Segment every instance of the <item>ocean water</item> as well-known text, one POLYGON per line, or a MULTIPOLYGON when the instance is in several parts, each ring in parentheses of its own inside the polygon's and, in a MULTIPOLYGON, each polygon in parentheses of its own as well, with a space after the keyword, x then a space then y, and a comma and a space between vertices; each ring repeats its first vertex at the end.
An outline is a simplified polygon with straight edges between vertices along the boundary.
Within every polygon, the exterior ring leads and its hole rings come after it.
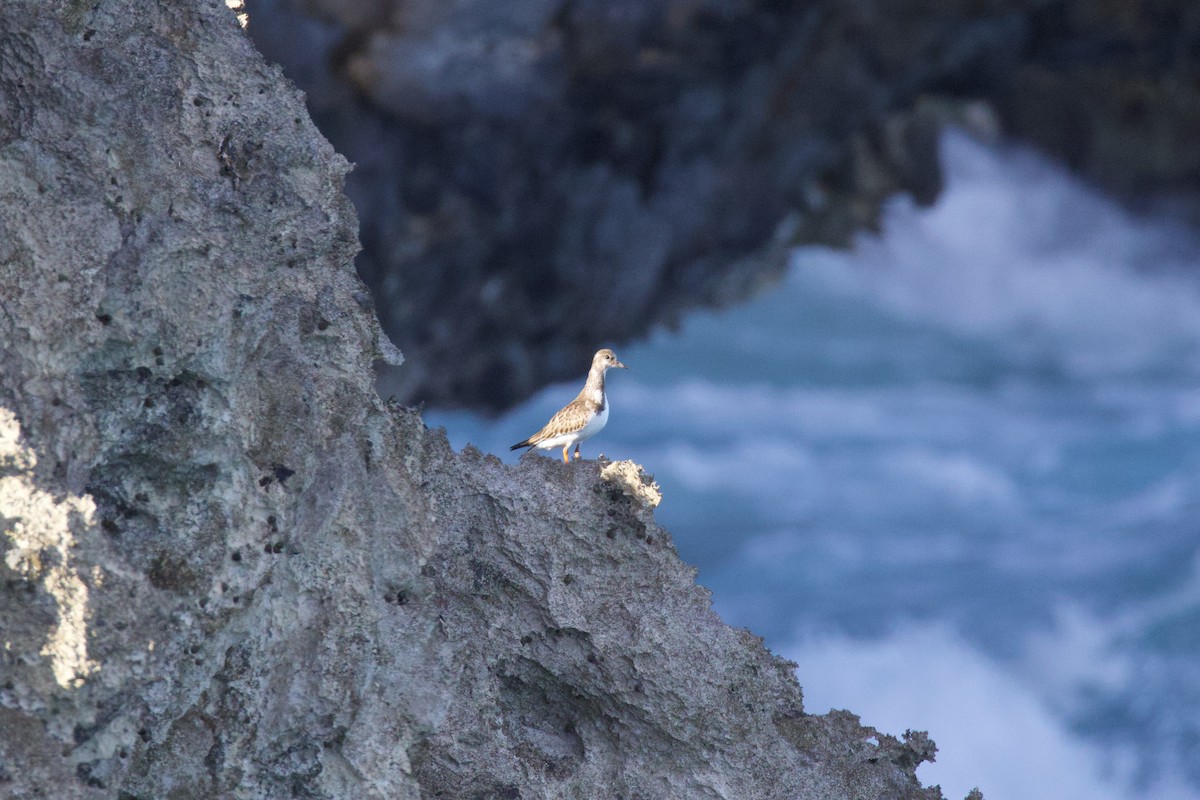
MULTIPOLYGON (((935 207, 921 210, 902 197, 888 205, 881 236, 862 235, 851 251, 799 248, 785 282, 743 307, 692 316, 681 329, 617 351, 632 370, 610 374, 611 417, 604 433, 584 446, 584 455, 634 459, 655 474, 666 495, 658 513, 727 621, 762 634, 772 649, 796 661, 810 712, 847 707, 884 732, 928 729, 941 748, 936 763, 921 766, 919 777, 957 799, 978 785, 989 800, 1200 798, 1200 238, 1183 225, 1129 214, 1028 150, 980 143, 952 131, 941 142, 948 187, 935 207)), ((579 389, 575 384, 551 388, 499 420, 429 411, 427 423, 446 427, 451 440, 515 460, 506 447, 533 432, 579 389)))

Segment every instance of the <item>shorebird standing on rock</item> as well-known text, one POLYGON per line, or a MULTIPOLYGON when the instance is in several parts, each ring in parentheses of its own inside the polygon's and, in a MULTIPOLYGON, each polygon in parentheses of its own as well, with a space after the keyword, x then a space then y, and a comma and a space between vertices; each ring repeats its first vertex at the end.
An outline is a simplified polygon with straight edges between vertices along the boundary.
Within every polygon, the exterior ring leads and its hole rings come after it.
POLYGON ((525 440, 512 446, 509 450, 515 450, 523 447, 549 450, 562 446, 563 463, 569 463, 568 452, 571 445, 575 445, 574 458, 580 458, 580 443, 597 434, 606 424, 610 412, 605 390, 605 374, 609 368, 628 368, 618 360, 612 350, 606 348, 600 350, 594 355, 585 386, 574 400, 555 414, 542 429, 525 440))

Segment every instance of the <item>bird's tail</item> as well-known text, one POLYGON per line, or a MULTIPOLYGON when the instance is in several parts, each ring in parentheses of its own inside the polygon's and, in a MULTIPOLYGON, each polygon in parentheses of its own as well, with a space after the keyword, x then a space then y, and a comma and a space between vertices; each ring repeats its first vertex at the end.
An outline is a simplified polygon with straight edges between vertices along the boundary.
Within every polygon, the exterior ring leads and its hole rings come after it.
POLYGON ((532 442, 528 439, 521 442, 515 444, 510 447, 510 451, 519 449, 524 447, 526 448, 530 448, 534 446, 532 442))

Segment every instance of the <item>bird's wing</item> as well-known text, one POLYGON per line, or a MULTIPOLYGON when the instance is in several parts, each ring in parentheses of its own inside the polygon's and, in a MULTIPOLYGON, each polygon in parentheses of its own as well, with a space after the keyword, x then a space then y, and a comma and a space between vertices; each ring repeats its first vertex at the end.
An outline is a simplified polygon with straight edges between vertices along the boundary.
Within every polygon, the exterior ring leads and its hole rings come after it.
POLYGON ((595 412, 587 401, 582 398, 578 398, 557 412, 543 428, 527 440, 532 446, 551 438, 576 431, 584 427, 595 412))

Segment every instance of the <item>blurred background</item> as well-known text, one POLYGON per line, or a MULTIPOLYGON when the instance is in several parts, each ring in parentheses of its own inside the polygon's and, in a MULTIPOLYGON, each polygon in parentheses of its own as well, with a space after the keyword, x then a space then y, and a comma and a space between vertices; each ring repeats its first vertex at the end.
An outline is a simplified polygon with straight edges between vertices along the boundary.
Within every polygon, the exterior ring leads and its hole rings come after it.
POLYGON ((248 3, 250 36, 304 90, 317 125, 356 166, 346 185, 362 220, 360 272, 407 364, 380 376, 381 391, 420 404, 458 447, 468 443, 501 456, 576 394, 594 349, 610 344, 633 370, 610 376, 610 425, 584 452, 637 460, 664 486, 659 516, 726 620, 764 635, 770 648, 797 661, 809 712, 847 707, 881 730, 929 729, 941 751, 918 775, 957 798, 978 784, 987 798, 1200 798, 1200 38, 1200 4, 1185 0, 1071 2, 1067 0, 814 0, 807 2, 265 0, 248 3))

